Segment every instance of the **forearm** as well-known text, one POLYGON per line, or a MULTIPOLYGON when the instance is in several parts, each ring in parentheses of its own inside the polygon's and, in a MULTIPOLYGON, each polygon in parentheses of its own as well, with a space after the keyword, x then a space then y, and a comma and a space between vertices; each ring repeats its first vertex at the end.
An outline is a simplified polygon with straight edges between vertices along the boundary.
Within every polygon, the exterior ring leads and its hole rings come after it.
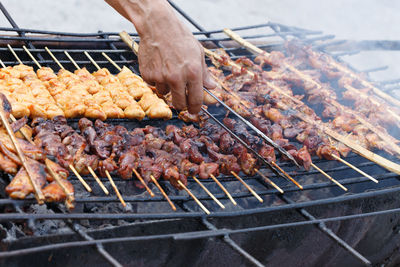
POLYGON ((106 0, 106 2, 127 19, 132 22, 141 38, 151 38, 155 35, 162 34, 164 28, 170 31, 185 31, 187 30, 180 22, 173 10, 173 9, 166 0, 106 0))

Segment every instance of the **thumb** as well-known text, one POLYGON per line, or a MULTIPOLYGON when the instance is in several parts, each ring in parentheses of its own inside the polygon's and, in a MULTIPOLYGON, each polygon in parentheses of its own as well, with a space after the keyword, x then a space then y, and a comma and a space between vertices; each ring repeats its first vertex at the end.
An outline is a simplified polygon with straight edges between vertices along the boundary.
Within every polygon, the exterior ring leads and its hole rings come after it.
POLYGON ((206 70, 204 75, 203 82, 204 87, 206 87, 208 89, 212 89, 216 87, 217 85, 216 81, 214 80, 208 71, 209 70, 206 70))

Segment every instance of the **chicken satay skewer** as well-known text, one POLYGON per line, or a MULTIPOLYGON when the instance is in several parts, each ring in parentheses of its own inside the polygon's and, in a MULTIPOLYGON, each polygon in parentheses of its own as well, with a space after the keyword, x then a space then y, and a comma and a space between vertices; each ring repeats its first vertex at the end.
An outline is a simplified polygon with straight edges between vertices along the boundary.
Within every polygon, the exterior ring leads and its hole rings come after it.
MULTIPOLYGON (((77 171, 73 165, 69 163, 69 167, 74 174, 75 174, 78 179, 82 184, 88 192, 92 192, 92 190, 91 188, 77 171)), ((23 46, 24 49, 31 58, 39 68, 43 68, 42 67, 40 64, 25 46, 23 46)), ((63 67, 58 61, 47 47, 46 48, 48 49, 46 49, 52 57, 54 59, 55 59, 60 68, 64 68, 63 67)), ((31 140, 25 136, 25 137, 28 141, 32 142, 32 140, 31 140)))
POLYGON ((155 196, 151 189, 149 187, 145 182, 141 175, 140 174, 137 170, 133 168, 132 170, 138 179, 142 184, 145 188, 148 193, 149 193, 151 197, 154 197, 155 196))
POLYGON ((225 209, 225 206, 210 192, 198 179, 194 176, 192 176, 192 177, 208 195, 223 209, 225 209))
POLYGON ((254 197, 256 197, 259 202, 263 203, 263 199, 246 183, 245 182, 242 178, 237 175, 239 174, 237 174, 233 171, 231 171, 231 174, 237 179, 248 189, 250 193, 254 195, 254 197))
POLYGON ((58 174, 58 173, 53 170, 50 163, 49 164, 49 159, 46 158, 45 160, 45 164, 51 175, 54 179, 58 185, 59 185, 65 194, 66 195, 66 199, 65 204, 68 209, 73 209, 74 207, 74 206, 73 202, 75 201, 74 194, 73 192, 69 192, 71 191, 62 183, 62 179, 58 174))
POLYGON ((16 150, 20 160, 28 175, 30 183, 31 183, 32 187, 34 190, 34 194, 36 199, 39 204, 43 204, 45 199, 43 194, 40 188, 34 181, 32 172, 23 152, 19 146, 17 142, 17 140, 11 127, 9 123, 6 115, 6 111, 4 109, 4 105, 7 103, 4 103, 5 96, 2 94, 0 94, 0 118, 4 127, 5 127, 8 134, 16 150))
MULTIPOLYGON (((277 91, 281 93, 286 97, 298 104, 303 105, 303 102, 295 98, 290 96, 278 88, 277 91)), ((314 168, 322 174, 329 179, 333 181, 334 179, 337 183, 337 181, 324 172, 313 163, 311 163, 314 168)), ((362 175, 370 179, 370 175, 365 176, 363 172, 343 159, 342 158, 342 163, 346 162, 348 166, 353 166, 353 169, 357 171, 362 175)), ((205 49, 205 51, 209 51, 207 53, 208 56, 213 57, 217 59, 221 59, 219 55, 217 55, 213 52, 207 49, 205 49)), ((224 83, 222 81, 217 78, 216 81, 221 84, 222 87, 228 92, 232 92, 232 90, 226 87, 224 83)), ((229 64, 236 67, 240 68, 240 66, 234 62, 230 60, 229 59, 229 64)), ((241 99, 240 102, 242 105, 246 107, 245 103, 246 101, 241 99)), ((248 70, 249 74, 255 74, 250 71, 249 72, 248 70)), ((274 88, 277 86, 273 87, 274 88)))
POLYGON ((171 207, 175 212, 177 210, 175 205, 174 204, 170 199, 166 193, 158 182, 153 175, 150 175, 150 177, 152 181, 157 187, 160 191, 171 207))
POLYGON ((105 173, 108 179, 116 194, 121 203, 125 208, 126 206, 126 204, 123 198, 114 182, 109 172, 107 171, 109 170, 105 170, 105 173))
POLYGON ((179 180, 177 181, 180 186, 189 194, 200 207, 205 213, 209 215, 210 213, 210 212, 199 200, 183 183, 179 180))

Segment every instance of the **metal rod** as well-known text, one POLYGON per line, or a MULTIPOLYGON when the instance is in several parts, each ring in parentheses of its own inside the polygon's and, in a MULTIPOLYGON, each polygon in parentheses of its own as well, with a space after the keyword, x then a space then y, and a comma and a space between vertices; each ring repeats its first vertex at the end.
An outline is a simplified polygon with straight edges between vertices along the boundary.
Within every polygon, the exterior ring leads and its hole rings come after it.
POLYGON ((180 186, 189 194, 200 207, 208 216, 210 213, 210 212, 198 199, 183 183, 179 180, 177 181, 180 186))
POLYGON ((210 174, 210 176, 214 181, 222 190, 228 197, 232 203, 233 203, 236 207, 237 203, 233 198, 229 192, 218 180, 213 174, 210 174))
POLYGON ((192 177, 208 195, 223 209, 225 209, 225 206, 210 192, 198 179, 194 176, 192 176, 192 177))
POLYGON ((263 203, 263 199, 246 183, 240 176, 233 171, 231 171, 231 174, 243 184, 251 193, 252 194, 253 194, 255 198, 258 198, 256 199, 260 201, 259 202, 263 203))
POLYGON ((155 179, 153 175, 150 175, 150 177, 153 182, 157 187, 160 191, 164 197, 168 202, 172 209, 175 211, 177 210, 175 205, 174 204, 170 199, 156 179, 155 179))
POLYGON ((123 198, 114 182, 109 172, 107 171, 109 170, 105 170, 106 175, 117 196, 123 206, 126 207, 126 204, 123 198))

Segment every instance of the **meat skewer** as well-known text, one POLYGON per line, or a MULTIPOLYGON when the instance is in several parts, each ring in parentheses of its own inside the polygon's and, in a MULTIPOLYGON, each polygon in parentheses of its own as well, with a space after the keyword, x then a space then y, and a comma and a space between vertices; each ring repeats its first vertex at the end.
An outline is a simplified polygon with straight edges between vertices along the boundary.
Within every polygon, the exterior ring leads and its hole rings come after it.
POLYGON ((229 192, 225 187, 225 186, 220 183, 216 177, 212 174, 210 174, 210 176, 214 181, 221 189, 227 196, 232 203, 233 203, 236 207, 237 203, 233 198, 229 192))
POLYGON ((149 193, 151 197, 154 197, 155 196, 151 189, 148 186, 145 182, 143 178, 141 176, 139 172, 134 168, 132 168, 132 170, 136 176, 145 188, 148 193, 149 193))
POLYGON ((150 175, 150 177, 152 181, 157 187, 169 204, 174 211, 176 211, 177 210, 175 205, 174 204, 170 199, 166 193, 158 182, 153 175, 150 175))
MULTIPOLYGON (((396 145, 397 140, 391 136, 385 131, 379 130, 376 126, 372 125, 369 121, 356 111, 350 109, 344 106, 339 103, 327 92, 324 96, 322 103, 328 108, 332 106, 344 113, 355 117, 358 121, 380 137, 384 142, 400 156, 400 146, 396 145)), ((313 86, 310 90, 306 85, 305 87, 305 91, 315 92, 315 90, 319 92, 319 95, 323 91, 328 91, 321 83, 316 81, 318 78, 313 79, 313 78, 303 71, 300 71, 288 62, 285 60, 281 60, 283 66, 288 69, 298 77, 313 86)), ((230 37, 245 47, 251 52, 257 55, 266 56, 270 56, 272 55, 260 49, 254 45, 247 41, 243 39, 238 35, 229 29, 225 29, 224 32, 230 37)))
POLYGON ((231 171, 231 174, 243 184, 249 191, 250 192, 256 197, 259 202, 263 203, 263 199, 246 183, 245 183, 243 179, 237 175, 234 171, 231 171))
POLYGON ((194 200, 206 214, 209 215, 210 213, 210 212, 199 200, 183 183, 179 180, 178 179, 178 183, 194 200))
POLYGON ((33 173, 29 164, 28 164, 24 154, 18 144, 14 133, 11 128, 7 118, 7 114, 11 113, 11 107, 8 101, 4 95, 0 93, 0 118, 3 125, 6 129, 9 136, 17 152, 19 158, 29 178, 29 181, 34 190, 34 194, 38 204, 43 204, 45 199, 43 193, 41 192, 40 185, 36 184, 33 173))
MULTIPOLYGON (((346 137, 330 129, 324 123, 319 123, 308 117, 309 116, 297 111, 295 115, 300 119, 311 125, 313 125, 329 136, 350 148, 362 156, 395 173, 400 174, 400 165, 386 159, 364 148, 352 141, 346 137)), ((294 106, 298 105, 300 107, 305 110, 310 109, 301 102, 301 101, 282 90, 277 86, 271 83, 267 83, 268 87, 285 99, 281 106, 286 106, 287 110, 290 107, 283 103, 287 102, 294 106)), ((223 59, 223 58, 209 50, 205 50, 207 55, 214 59, 215 59, 235 68, 240 69, 240 66, 236 63, 230 60, 223 59)), ((248 75, 254 76, 255 74, 251 71, 247 71, 248 75)))
POLYGON ((109 172, 107 171, 105 172, 108 179, 116 194, 123 206, 124 207, 126 207, 126 204, 123 198, 114 182, 109 172))
MULTIPOLYGON (((69 167, 88 192, 92 192, 92 190, 91 188, 82 177, 71 163, 68 167, 69 167)), ((31 58, 35 63, 38 67, 40 69, 42 69, 42 67, 36 59, 24 45, 24 49, 31 58)), ((65 69, 64 68, 59 61, 55 62, 58 64, 61 69, 65 69)), ((48 49, 46 49, 50 54, 51 56, 55 58, 54 56, 48 48, 46 47, 48 49)), ((29 138, 25 138, 30 142, 32 142, 33 141, 29 138)), ((12 50, 10 50, 14 52, 14 56, 16 56, 15 52, 12 50)), ((18 60, 18 57, 17 58, 18 60)))

